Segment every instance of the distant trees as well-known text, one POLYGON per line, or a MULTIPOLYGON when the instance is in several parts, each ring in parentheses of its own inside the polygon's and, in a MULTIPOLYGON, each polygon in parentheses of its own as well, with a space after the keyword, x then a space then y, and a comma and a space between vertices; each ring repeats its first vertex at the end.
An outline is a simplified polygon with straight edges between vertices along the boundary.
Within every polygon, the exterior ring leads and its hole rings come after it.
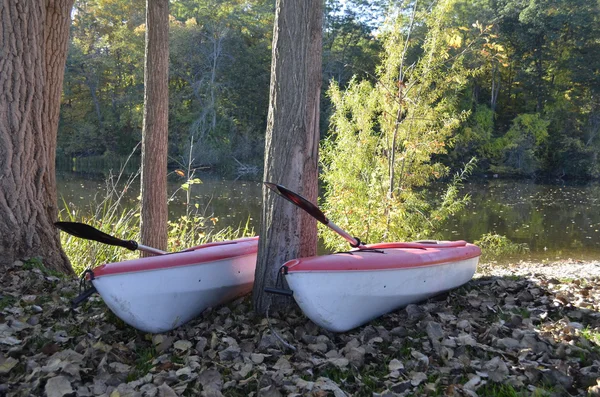
POLYGON ((181 106, 172 107, 171 129, 174 134, 171 155, 187 153, 193 137, 193 157, 205 165, 218 165, 237 164, 236 161, 254 163, 262 161, 268 99, 270 51, 274 10, 272 1, 256 0, 250 2, 177 2, 172 9, 176 20, 172 24, 172 100, 181 106))
MULTIPOLYGON (((193 153, 198 165, 221 166, 238 161, 256 164, 262 162, 268 98, 270 54, 274 9, 272 0, 253 0, 249 2, 221 1, 178 1, 171 4, 170 60, 169 155, 172 163, 187 161, 192 136, 194 144, 193 153)), ((70 156, 128 154, 141 138, 143 111, 144 1, 77 0, 74 13, 73 32, 66 72, 64 97, 59 140, 59 155, 70 156)))
POLYGON ((57 218, 57 202, 55 171, 55 161, 56 140, 65 61, 67 53, 72 0, 31 0, 0 6, 2 58, 0 65, 0 173, 0 265, 9 264, 14 261, 40 257, 47 267, 65 272, 72 272, 69 262, 61 248, 58 232, 53 223, 57 218))
POLYGON ((58 141, 57 156, 116 155, 127 155, 140 140, 143 114, 144 76, 144 42, 145 0, 119 1, 93 0, 77 0, 74 5, 71 40, 67 60, 58 141))
MULTIPOLYGON (((471 119, 459 135, 456 150, 450 157, 451 161, 462 158, 467 145, 481 156, 482 145, 488 147, 485 151, 490 157, 483 156, 483 169, 516 175, 533 175, 587 179, 600 177, 600 137, 598 123, 600 116, 600 56, 600 43, 597 39, 600 33, 600 7, 598 1, 574 0, 557 1, 545 0, 526 2, 512 0, 488 1, 484 0, 470 6, 465 1, 459 9, 459 14, 465 22, 477 20, 494 22, 495 43, 502 45, 506 56, 501 62, 490 63, 485 73, 472 80, 470 92, 465 97, 464 107, 475 109, 481 114, 481 106, 488 106, 493 112, 493 132, 487 141, 475 145, 464 137, 464 132, 471 133, 476 123, 471 119), (521 125, 518 130, 523 131, 523 121, 528 117, 532 120, 536 117, 547 129, 545 138, 535 140, 529 150, 530 161, 515 161, 516 151, 502 145, 509 143, 514 146, 516 139, 524 143, 526 139, 521 133, 515 134, 515 125, 521 125)), ((494 49, 487 48, 481 60, 490 59, 494 49)))
MULTIPOLYGON (((360 1, 348 1, 343 4, 338 1, 331 0, 326 2, 327 10, 324 21, 323 38, 323 76, 326 89, 332 79, 342 86, 346 85, 355 74, 364 78, 371 77, 379 60, 382 43, 373 34, 377 21, 361 21, 361 17, 376 16, 377 9, 362 9, 362 14, 358 15, 360 1)), ((384 17, 385 7, 379 6, 380 17, 384 17)))
MULTIPOLYGON (((600 42, 600 9, 597 1, 577 0, 554 1, 486 0, 457 0, 446 12, 453 17, 448 23, 455 40, 465 40, 474 23, 490 28, 489 41, 478 51, 466 55, 464 67, 483 71, 475 76, 468 76, 458 96, 458 107, 470 114, 454 132, 446 154, 435 156, 453 169, 476 154, 480 172, 508 173, 513 175, 576 178, 600 178, 600 76, 600 42), (514 162, 514 153, 501 146, 508 141, 504 138, 521 114, 535 115, 547 124, 547 138, 534 145, 532 163, 514 162)), ((258 166, 262 163, 267 115, 274 0, 211 0, 207 1, 179 0, 171 4, 170 64, 169 153, 171 163, 184 162, 193 141, 193 157, 199 164, 229 169, 238 162, 258 166)), ((144 0, 77 0, 66 72, 58 145, 59 156, 70 156, 128 154, 141 137, 143 90, 143 42, 144 0)), ((376 68, 384 54, 385 33, 380 26, 383 17, 392 15, 386 0, 326 0, 323 33, 323 90, 334 80, 344 90, 353 78, 374 82, 377 78, 376 68)), ((410 66, 423 52, 422 43, 429 30, 428 25, 415 25, 413 35, 415 44, 405 53, 410 66)), ((321 137, 327 136, 329 118, 333 111, 330 100, 323 95, 321 110, 321 137)), ((432 10, 440 1, 418 2, 432 10)))

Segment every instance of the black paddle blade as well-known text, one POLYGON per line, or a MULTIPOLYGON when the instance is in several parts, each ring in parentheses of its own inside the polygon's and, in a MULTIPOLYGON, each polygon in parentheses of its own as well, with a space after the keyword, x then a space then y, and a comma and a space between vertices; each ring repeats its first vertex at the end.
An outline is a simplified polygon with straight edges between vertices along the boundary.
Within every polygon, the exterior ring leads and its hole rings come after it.
POLYGON ((302 196, 280 185, 269 182, 263 182, 267 187, 279 195, 307 212, 316 219, 323 224, 328 225, 329 221, 322 211, 315 205, 302 196))
POLYGON ((74 236, 103 243, 108 245, 119 246, 133 251, 138 248, 137 242, 130 240, 123 240, 107 234, 87 224, 75 222, 55 222, 54 225, 59 229, 74 236))

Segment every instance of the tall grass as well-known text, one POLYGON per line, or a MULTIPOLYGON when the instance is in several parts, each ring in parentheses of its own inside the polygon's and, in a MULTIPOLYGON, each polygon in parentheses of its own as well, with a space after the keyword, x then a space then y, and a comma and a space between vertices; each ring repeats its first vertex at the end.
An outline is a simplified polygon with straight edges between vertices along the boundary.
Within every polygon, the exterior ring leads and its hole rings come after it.
MULTIPOLYGON (((116 176, 111 174, 106 181, 106 188, 104 196, 90 203, 87 208, 77 208, 72 204, 63 200, 63 208, 58 215, 61 221, 81 222, 89 225, 119 239, 139 241, 140 231, 139 223, 140 211, 140 204, 138 199, 132 207, 130 203, 124 203, 124 195, 138 176, 139 172, 125 178, 122 172, 116 176)), ((194 209, 177 219, 168 222, 168 251, 176 251, 214 241, 228 240, 253 235, 255 231, 249 227, 249 222, 236 228, 228 227, 219 230, 217 218, 201 213, 197 206, 193 206, 194 209)), ((66 233, 61 233, 61 240, 62 246, 70 260, 76 274, 80 274, 87 269, 95 267, 105 263, 116 262, 139 257, 139 253, 130 251, 124 248, 112 246, 86 239, 75 237, 66 233)))

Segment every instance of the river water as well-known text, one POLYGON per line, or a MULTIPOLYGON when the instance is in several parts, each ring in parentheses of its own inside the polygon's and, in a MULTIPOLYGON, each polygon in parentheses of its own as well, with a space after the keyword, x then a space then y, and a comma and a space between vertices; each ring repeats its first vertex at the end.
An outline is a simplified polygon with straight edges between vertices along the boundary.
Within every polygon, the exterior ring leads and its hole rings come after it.
MULTIPOLYGON (((485 234, 491 232, 506 236, 514 242, 527 244, 530 249, 530 253, 519 255, 522 260, 555 260, 559 259, 600 260, 600 184, 575 185, 571 184, 539 184, 532 181, 492 179, 466 183, 462 192, 471 194, 471 201, 465 209, 451 218, 441 232, 443 239, 475 241, 485 234)), ((258 233, 260 228, 261 200, 261 183, 256 181, 225 180, 207 175, 199 175, 203 183, 191 186, 192 203, 206 216, 217 218, 217 227, 249 225, 258 233)), ((58 172, 57 177, 60 208, 63 200, 72 208, 88 211, 107 194, 107 177, 103 174, 96 174, 69 172, 58 172)), ((170 217, 173 219, 185 213, 186 192, 180 188, 184 180, 172 174, 169 178, 169 193, 174 199, 169 205, 170 217)), ((124 202, 128 205, 134 205, 139 195, 139 184, 135 181, 124 194, 124 202)))

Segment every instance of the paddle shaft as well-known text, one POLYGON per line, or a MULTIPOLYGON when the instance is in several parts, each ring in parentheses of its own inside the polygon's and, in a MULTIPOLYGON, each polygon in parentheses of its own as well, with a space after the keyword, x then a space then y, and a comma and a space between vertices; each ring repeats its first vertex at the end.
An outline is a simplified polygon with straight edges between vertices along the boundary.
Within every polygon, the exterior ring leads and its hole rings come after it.
POLYGON ((324 224, 348 241, 351 246, 357 248, 362 249, 366 248, 366 246, 362 244, 359 240, 353 237, 334 223, 330 221, 328 221, 328 222, 324 224))
POLYGON ((138 243, 137 247, 139 250, 158 255, 163 255, 168 253, 168 252, 160 250, 159 249, 143 245, 138 243))
POLYGON ((352 247, 363 249, 367 247, 361 243, 358 239, 353 237, 328 219, 320 209, 314 204, 302 196, 280 185, 269 182, 263 182, 268 188, 282 197, 305 211, 317 220, 327 226, 348 241, 352 247))

